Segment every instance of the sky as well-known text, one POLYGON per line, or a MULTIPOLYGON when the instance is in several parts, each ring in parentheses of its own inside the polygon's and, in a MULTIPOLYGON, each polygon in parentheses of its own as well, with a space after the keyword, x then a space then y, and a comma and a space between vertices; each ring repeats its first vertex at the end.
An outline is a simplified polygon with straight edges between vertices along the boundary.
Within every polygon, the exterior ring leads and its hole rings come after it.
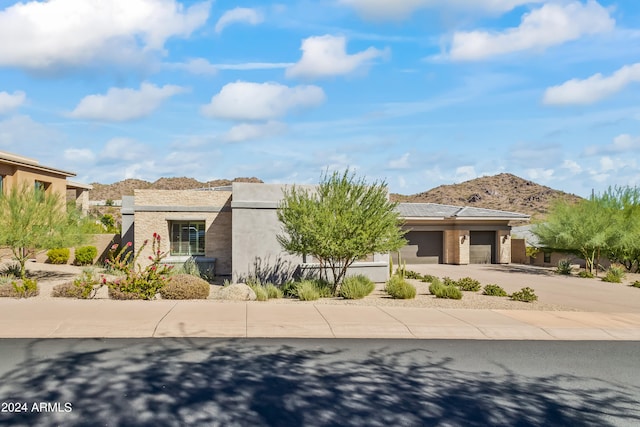
POLYGON ((441 185, 505 172, 584 197, 616 185, 640 185, 640 3, 636 0, 319 0, 264 1, 88 0, 0 1, 0 150, 38 159, 43 164, 77 173, 76 181, 110 183, 128 178, 192 177, 201 180, 254 176, 271 183, 317 183, 323 172, 349 169, 371 181, 385 181, 393 193, 414 194, 441 185))

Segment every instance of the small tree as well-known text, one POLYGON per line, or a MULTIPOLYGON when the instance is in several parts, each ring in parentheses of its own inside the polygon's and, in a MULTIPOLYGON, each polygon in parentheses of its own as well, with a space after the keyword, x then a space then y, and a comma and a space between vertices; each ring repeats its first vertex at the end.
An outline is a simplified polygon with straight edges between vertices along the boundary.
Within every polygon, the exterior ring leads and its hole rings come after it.
POLYGON ((303 256, 311 255, 319 261, 321 269, 327 279, 326 268, 332 271, 333 292, 336 293, 349 267, 357 260, 371 254, 395 251, 406 244, 399 214, 394 210, 397 204, 389 201, 386 182, 366 183, 364 179, 357 178, 347 170, 341 174, 334 172, 331 176, 324 172, 316 191, 307 191, 293 186, 290 190, 284 189, 284 197, 278 209, 278 218, 282 224, 284 233, 277 236, 279 243, 289 253, 303 256))
POLYGON ((80 232, 75 213, 67 212, 64 202, 58 194, 46 194, 25 183, 20 186, 12 187, 8 195, 0 195, 0 246, 10 247, 15 259, 19 262, 21 278, 25 278, 25 263, 34 250, 48 249, 73 246, 84 241, 84 237, 80 232))

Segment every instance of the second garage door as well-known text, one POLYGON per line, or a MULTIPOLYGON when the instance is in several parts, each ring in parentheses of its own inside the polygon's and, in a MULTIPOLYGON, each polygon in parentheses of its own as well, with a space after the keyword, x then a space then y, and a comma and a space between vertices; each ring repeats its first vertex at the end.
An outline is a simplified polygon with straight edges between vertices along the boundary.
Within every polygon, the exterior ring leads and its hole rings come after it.
POLYGON ((409 264, 438 264, 443 262, 443 233, 440 231, 410 231, 405 236, 409 243, 400 250, 402 260, 409 264))
POLYGON ((470 231, 470 258, 469 260, 471 264, 484 264, 495 263, 495 246, 496 244, 495 239, 496 233, 493 231, 470 231))

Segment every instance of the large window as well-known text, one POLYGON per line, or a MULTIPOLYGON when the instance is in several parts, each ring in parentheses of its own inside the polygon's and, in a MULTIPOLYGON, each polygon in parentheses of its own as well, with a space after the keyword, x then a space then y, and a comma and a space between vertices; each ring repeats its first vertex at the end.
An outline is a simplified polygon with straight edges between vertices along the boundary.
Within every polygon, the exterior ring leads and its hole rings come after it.
POLYGON ((171 221, 170 226, 170 242, 171 240, 170 253, 173 256, 188 255, 205 255, 205 221, 171 221))

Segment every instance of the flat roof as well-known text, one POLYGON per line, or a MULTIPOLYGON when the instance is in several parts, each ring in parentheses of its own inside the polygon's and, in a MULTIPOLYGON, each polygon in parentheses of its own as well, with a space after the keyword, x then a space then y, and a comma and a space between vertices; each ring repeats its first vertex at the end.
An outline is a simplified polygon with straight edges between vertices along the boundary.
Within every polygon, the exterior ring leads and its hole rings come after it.
POLYGON ((0 151, 0 162, 13 165, 25 167, 44 172, 52 173, 69 177, 76 176, 75 173, 55 168, 45 166, 41 165, 37 160, 31 158, 10 153, 2 151, 0 151))
POLYGON ((457 206, 429 203, 399 203, 396 208, 400 215, 405 218, 426 219, 441 219, 445 218, 458 219, 476 219, 499 220, 526 220, 531 219, 529 215, 513 212, 489 209, 464 206, 457 206))

